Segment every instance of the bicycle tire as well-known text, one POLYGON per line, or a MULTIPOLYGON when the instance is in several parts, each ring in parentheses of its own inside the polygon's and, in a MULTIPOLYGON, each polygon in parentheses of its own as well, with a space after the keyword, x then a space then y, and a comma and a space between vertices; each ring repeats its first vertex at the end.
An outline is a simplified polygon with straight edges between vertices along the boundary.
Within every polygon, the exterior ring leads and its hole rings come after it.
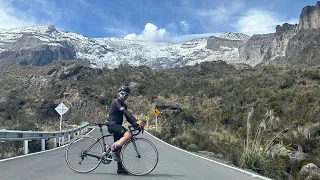
POLYGON ((83 154, 84 150, 94 143, 96 143, 90 150, 89 152, 98 156, 102 156, 103 152, 102 146, 101 144, 96 138, 89 136, 85 135, 87 136, 82 136, 72 141, 67 147, 65 157, 67 163, 70 168, 76 172, 81 173, 86 173, 90 172, 94 170, 101 164, 102 160, 102 158, 98 158, 83 154), (92 160, 97 162, 93 162, 93 166, 89 166, 92 164, 90 163, 85 166, 89 168, 85 170, 81 170, 80 166, 81 166, 84 161, 85 163, 90 159, 88 158, 94 159, 92 160), (76 166, 77 164, 81 165, 77 168, 76 166))
POLYGON ((140 176, 148 174, 153 171, 156 166, 157 166, 159 155, 157 149, 153 143, 148 140, 144 138, 137 138, 134 140, 130 140, 124 144, 120 155, 123 167, 127 170, 130 174, 140 176), (150 154, 150 152, 155 154, 151 157, 151 161, 147 161, 149 160, 145 157, 150 154), (143 167, 143 165, 148 165, 149 162, 151 166, 141 170, 141 167, 143 167), (138 157, 134 145, 135 144, 138 151, 141 156, 142 157, 138 157), (133 166, 131 164, 135 163, 133 166))

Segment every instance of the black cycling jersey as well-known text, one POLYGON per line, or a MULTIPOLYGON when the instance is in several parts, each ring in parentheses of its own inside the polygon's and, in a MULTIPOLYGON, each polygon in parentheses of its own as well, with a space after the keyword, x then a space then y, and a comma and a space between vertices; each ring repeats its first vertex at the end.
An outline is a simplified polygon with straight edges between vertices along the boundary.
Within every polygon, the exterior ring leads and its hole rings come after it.
POLYGON ((136 120, 128 110, 127 112, 127 106, 119 97, 112 102, 110 107, 109 109, 110 113, 107 119, 109 124, 113 124, 116 123, 120 125, 122 125, 123 121, 123 116, 124 114, 127 120, 131 125, 135 125, 136 120))

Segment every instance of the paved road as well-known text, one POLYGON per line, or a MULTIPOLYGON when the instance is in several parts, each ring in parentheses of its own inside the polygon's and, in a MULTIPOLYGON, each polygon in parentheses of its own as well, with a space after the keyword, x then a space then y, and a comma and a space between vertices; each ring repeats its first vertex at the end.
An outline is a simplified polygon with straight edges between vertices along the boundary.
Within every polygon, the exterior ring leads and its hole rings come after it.
MULTIPOLYGON (((97 169, 90 173, 84 174, 77 173, 71 170, 67 165, 65 161, 65 148, 62 148, 42 153, 0 162, 0 180, 105 180, 109 179, 128 180, 139 180, 143 179, 154 180, 166 180, 170 179, 179 180, 215 180, 233 179, 242 180, 263 179, 259 177, 254 177, 250 174, 242 172, 238 170, 229 168, 207 160, 194 156, 170 146, 157 140, 146 133, 138 136, 147 138, 155 144, 159 152, 159 163, 153 172, 145 176, 120 175, 116 174, 116 163, 114 162, 107 165, 101 164, 97 169)), ((98 127, 90 134, 98 137, 98 127)))

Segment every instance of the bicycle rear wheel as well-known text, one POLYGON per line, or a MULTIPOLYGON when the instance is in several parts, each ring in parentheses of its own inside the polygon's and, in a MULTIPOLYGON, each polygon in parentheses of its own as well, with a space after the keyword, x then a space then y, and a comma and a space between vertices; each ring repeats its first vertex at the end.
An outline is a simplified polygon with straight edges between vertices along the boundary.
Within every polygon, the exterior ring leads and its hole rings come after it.
POLYGON ((92 171, 97 168, 100 164, 102 160, 102 155, 103 151, 101 143, 94 138, 90 136, 83 136, 76 139, 70 143, 67 147, 65 156, 68 166, 73 170, 80 173, 87 173, 92 171))
POLYGON ((137 176, 145 175, 151 172, 156 166, 158 162, 158 152, 156 148, 153 143, 152 144, 149 140, 142 138, 136 138, 138 139, 127 141, 129 142, 125 143, 121 151, 121 158, 123 167, 130 173, 134 175, 139 175, 137 176))

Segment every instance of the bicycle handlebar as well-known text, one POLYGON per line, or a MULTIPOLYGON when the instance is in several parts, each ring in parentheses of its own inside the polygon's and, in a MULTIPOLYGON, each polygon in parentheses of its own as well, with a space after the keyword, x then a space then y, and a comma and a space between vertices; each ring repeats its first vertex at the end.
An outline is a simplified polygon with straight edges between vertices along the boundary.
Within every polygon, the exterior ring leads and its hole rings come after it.
POLYGON ((139 127, 138 129, 135 128, 131 126, 128 126, 128 128, 130 132, 133 136, 136 136, 141 133, 140 132, 142 132, 143 135, 144 129, 144 128, 140 126, 139 127), (136 132, 137 130, 138 132, 136 132))
MULTIPOLYGON (((133 136, 137 136, 141 131, 143 135, 144 129, 144 127, 142 126, 138 126, 138 127, 137 129, 132 126, 128 126, 128 128, 130 132, 133 136), (136 132, 137 131, 139 132, 136 132)), ((93 124, 97 125, 101 128, 103 127, 101 126, 107 125, 105 126, 109 126, 109 123, 108 122, 102 123, 98 123, 96 122, 93 124)))

